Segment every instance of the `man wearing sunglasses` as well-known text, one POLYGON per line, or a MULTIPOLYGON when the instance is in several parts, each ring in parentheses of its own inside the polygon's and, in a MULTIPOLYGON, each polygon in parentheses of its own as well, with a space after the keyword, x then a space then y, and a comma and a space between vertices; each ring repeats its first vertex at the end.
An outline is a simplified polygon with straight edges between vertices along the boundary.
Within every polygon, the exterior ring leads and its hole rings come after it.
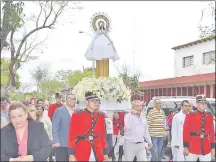
POLYGON ((206 97, 203 95, 197 95, 196 98, 197 107, 197 111, 187 114, 185 120, 183 128, 183 142, 185 159, 188 161, 197 161, 198 157, 200 161, 211 161, 211 157, 213 158, 215 154, 215 146, 213 116, 212 114, 205 111, 207 102, 206 97))
POLYGON ((86 92, 85 95, 86 102, 85 100, 86 108, 83 110, 78 110, 73 113, 71 120, 69 135, 68 148, 69 148, 68 153, 69 151, 69 161, 104 161, 108 160, 107 151, 106 137, 105 122, 105 116, 102 112, 98 111, 99 102, 100 102, 98 97, 94 93, 90 92, 86 92))

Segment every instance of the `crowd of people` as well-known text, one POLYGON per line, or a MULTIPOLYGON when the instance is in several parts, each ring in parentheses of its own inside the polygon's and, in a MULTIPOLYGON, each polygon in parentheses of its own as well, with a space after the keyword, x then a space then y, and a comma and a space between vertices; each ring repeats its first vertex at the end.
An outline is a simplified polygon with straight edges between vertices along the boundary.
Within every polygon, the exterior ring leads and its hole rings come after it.
POLYGON ((50 103, 41 99, 35 101, 11 101, 6 97, 1 97, 1 161, 97 161, 162 161, 167 143, 169 137, 171 144, 171 149, 169 157, 171 161, 195 161, 198 159, 201 161, 211 161, 215 154, 215 134, 213 118, 212 114, 205 112, 206 104, 206 98, 202 95, 196 96, 197 106, 197 111, 193 111, 190 101, 185 100, 181 102, 181 109, 179 112, 171 111, 167 117, 161 107, 161 103, 160 99, 155 99, 154 104, 154 108, 145 114, 145 105, 143 101, 136 100, 132 101, 131 111, 127 112, 109 112, 100 110, 100 100, 97 95, 91 92, 86 92, 85 97, 86 109, 78 109, 75 95, 71 94, 66 95, 64 101, 60 93, 55 94, 56 103, 50 103))

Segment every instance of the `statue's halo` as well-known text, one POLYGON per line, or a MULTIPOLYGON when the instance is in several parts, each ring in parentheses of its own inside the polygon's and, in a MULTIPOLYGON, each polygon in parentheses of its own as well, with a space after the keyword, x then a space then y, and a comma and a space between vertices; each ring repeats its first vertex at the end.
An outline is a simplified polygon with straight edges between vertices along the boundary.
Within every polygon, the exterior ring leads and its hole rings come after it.
POLYGON ((106 14, 103 12, 97 12, 99 13, 95 13, 92 17, 90 22, 90 26, 93 31, 94 32, 98 31, 101 26, 104 27, 104 28, 106 32, 110 32, 111 28, 111 21, 107 14, 106 14))

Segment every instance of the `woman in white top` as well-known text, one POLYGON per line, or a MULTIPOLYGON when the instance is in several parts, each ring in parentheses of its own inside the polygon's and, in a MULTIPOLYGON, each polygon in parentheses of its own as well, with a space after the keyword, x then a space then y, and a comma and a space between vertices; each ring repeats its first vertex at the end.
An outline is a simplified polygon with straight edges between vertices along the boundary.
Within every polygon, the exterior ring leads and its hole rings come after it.
POLYGON ((38 111, 38 121, 43 122, 44 126, 45 129, 48 135, 50 140, 52 141, 53 137, 52 139, 52 123, 49 117, 45 115, 44 114, 44 107, 41 105, 40 105, 36 106, 36 107, 38 111))
POLYGON ((105 116, 106 130, 107 135, 106 136, 107 143, 108 147, 107 146, 108 150, 108 154, 110 152, 113 146, 113 122, 112 121, 108 116, 107 112, 105 112, 105 116))

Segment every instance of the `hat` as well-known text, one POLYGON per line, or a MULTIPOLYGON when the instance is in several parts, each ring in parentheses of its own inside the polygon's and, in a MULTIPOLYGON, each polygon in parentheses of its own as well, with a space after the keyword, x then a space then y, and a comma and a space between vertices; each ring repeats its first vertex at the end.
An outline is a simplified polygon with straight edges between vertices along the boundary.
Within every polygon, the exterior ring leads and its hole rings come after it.
POLYGON ((85 93, 85 98, 86 100, 93 99, 99 99, 97 95, 95 93, 91 92, 90 93, 89 91, 85 93))
POLYGON ((206 97, 206 96, 202 94, 203 95, 197 95, 196 98, 196 102, 207 102, 206 97))
POLYGON ((62 94, 60 93, 55 93, 55 98, 62 98, 62 94))

